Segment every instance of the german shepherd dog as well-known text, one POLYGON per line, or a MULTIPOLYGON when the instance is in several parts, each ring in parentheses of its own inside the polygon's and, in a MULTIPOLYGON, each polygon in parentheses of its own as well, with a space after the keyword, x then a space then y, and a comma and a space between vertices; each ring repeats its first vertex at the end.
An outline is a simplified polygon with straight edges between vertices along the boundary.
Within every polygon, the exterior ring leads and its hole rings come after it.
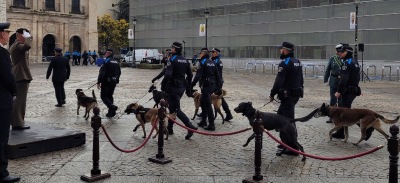
POLYGON ((352 144, 357 145, 365 139, 366 133, 366 129, 372 127, 381 133, 387 140, 389 136, 382 130, 380 120, 387 124, 394 124, 399 120, 400 116, 397 116, 394 120, 390 120, 375 112, 371 110, 367 109, 353 109, 338 107, 334 107, 327 105, 324 102, 321 107, 320 107, 314 117, 326 116, 330 117, 335 127, 329 131, 330 140, 332 140, 332 133, 342 127, 344 127, 345 134, 345 138, 344 142, 347 142, 348 138, 348 126, 356 124, 360 124, 361 134, 361 139, 356 143, 352 144))
POLYGON ((168 95, 168 94, 162 91, 159 91, 157 90, 155 85, 153 85, 155 84, 151 85, 148 91, 148 93, 152 92, 153 97, 152 97, 155 102, 155 106, 154 104, 153 108, 157 107, 158 109, 158 104, 159 104, 161 99, 165 99, 163 100, 167 101, 168 95))
MULTIPOLYGON (((221 112, 222 98, 224 96, 227 94, 226 90, 221 90, 221 93, 212 93, 211 96, 211 101, 214 108, 215 115, 215 119, 217 117, 217 113, 221 115, 223 121, 222 124, 225 122, 223 113, 221 112)), ((195 118, 201 105, 201 100, 202 94, 196 90, 194 90, 193 97, 194 98, 195 112, 193 117, 192 120, 195 118)))
MULTIPOLYGON (((262 112, 262 117, 263 127, 268 130, 274 130, 280 132, 280 136, 284 143, 294 148, 304 152, 303 148, 297 139, 297 131, 295 125, 293 124, 297 121, 301 122, 305 122, 311 119, 314 115, 314 114, 318 112, 318 109, 316 109, 306 116, 301 118, 293 119, 288 118, 274 113, 262 112)), ((256 112, 257 110, 253 107, 251 102, 242 102, 233 110, 237 113, 242 113, 242 115, 247 117, 249 121, 250 125, 256 118, 256 112)), ((251 140, 255 138, 255 134, 252 134, 247 140, 243 147, 246 147, 251 140)), ((285 148, 280 152, 275 155, 281 156, 284 151, 288 149, 285 148)), ((302 161, 306 160, 304 155, 302 160, 302 161)))
MULTIPOLYGON (((159 133, 158 126, 158 121, 153 121, 157 118, 158 114, 158 109, 156 108, 145 108, 142 106, 136 103, 130 103, 126 108, 125 113, 130 114, 130 113, 134 113, 136 117, 136 118, 139 122, 139 124, 134 127, 133 132, 137 132, 136 131, 140 125, 141 126, 144 134, 142 138, 146 138, 145 123, 150 122, 152 126, 155 125, 156 134, 152 137, 154 138, 157 137, 158 133, 159 133)), ((168 140, 168 130, 165 122, 164 127, 164 131, 166 135, 165 141, 166 140, 168 140)))
POLYGON ((80 107, 81 106, 85 108, 85 114, 84 116, 86 120, 89 118, 89 114, 90 110, 91 110, 95 107, 97 107, 97 102, 96 97, 93 89, 92 92, 92 97, 89 97, 85 95, 82 89, 76 89, 77 101, 77 115, 79 115, 79 111, 80 107))

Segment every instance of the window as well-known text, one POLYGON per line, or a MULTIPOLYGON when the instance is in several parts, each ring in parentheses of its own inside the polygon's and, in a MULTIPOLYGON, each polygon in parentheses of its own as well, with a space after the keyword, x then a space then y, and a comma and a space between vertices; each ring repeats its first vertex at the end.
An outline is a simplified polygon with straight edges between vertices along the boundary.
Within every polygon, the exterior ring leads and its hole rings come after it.
POLYGON ((13 0, 13 5, 11 6, 15 7, 20 8, 25 8, 25 0, 13 0))
POLYGON ((45 10, 50 11, 55 11, 55 0, 46 0, 45 3, 45 10))
POLYGON ((80 0, 72 0, 71 11, 71 13, 78 14, 80 14, 81 13, 80 8, 80 0))

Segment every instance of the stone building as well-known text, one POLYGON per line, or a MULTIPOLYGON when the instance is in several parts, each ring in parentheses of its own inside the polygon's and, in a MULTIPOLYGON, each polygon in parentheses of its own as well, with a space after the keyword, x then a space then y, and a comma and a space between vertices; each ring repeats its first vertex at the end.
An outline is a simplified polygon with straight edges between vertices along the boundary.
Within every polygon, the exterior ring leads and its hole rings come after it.
MULTIPOLYGON (((86 50, 98 50, 97 14, 97 0, 6 0, 6 20, 11 23, 11 30, 15 30, 19 28, 26 28, 30 31, 33 38, 33 44, 31 49, 29 52, 31 62, 42 62, 46 57, 54 55, 54 47, 61 47, 64 51, 69 50, 70 52, 77 50, 82 52, 86 50)), ((10 37, 10 45, 15 41, 15 32, 10 37)))

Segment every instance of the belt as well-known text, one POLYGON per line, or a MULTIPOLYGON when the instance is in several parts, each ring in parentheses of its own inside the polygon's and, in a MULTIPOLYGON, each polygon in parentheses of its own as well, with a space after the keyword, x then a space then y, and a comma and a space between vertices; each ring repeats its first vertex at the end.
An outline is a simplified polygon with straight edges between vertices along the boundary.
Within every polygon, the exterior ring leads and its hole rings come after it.
POLYGON ((330 75, 330 77, 338 77, 340 75, 330 75))

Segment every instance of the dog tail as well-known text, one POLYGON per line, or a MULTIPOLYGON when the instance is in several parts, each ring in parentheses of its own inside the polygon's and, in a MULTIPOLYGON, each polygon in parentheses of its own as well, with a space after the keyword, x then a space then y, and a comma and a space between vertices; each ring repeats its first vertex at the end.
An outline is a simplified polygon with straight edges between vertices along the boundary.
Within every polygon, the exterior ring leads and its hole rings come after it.
POLYGON ((400 116, 397 116, 394 120, 390 120, 386 118, 381 115, 376 113, 376 117, 382 120, 384 123, 389 124, 393 124, 397 122, 398 122, 398 121, 400 117, 400 116))
POLYGON ((306 116, 301 118, 292 119, 291 122, 295 122, 297 121, 301 122, 305 122, 311 119, 315 114, 316 113, 319 111, 319 108, 316 109, 306 116))
POLYGON ((95 93, 93 89, 92 91, 92 96, 95 100, 96 98, 95 93))

